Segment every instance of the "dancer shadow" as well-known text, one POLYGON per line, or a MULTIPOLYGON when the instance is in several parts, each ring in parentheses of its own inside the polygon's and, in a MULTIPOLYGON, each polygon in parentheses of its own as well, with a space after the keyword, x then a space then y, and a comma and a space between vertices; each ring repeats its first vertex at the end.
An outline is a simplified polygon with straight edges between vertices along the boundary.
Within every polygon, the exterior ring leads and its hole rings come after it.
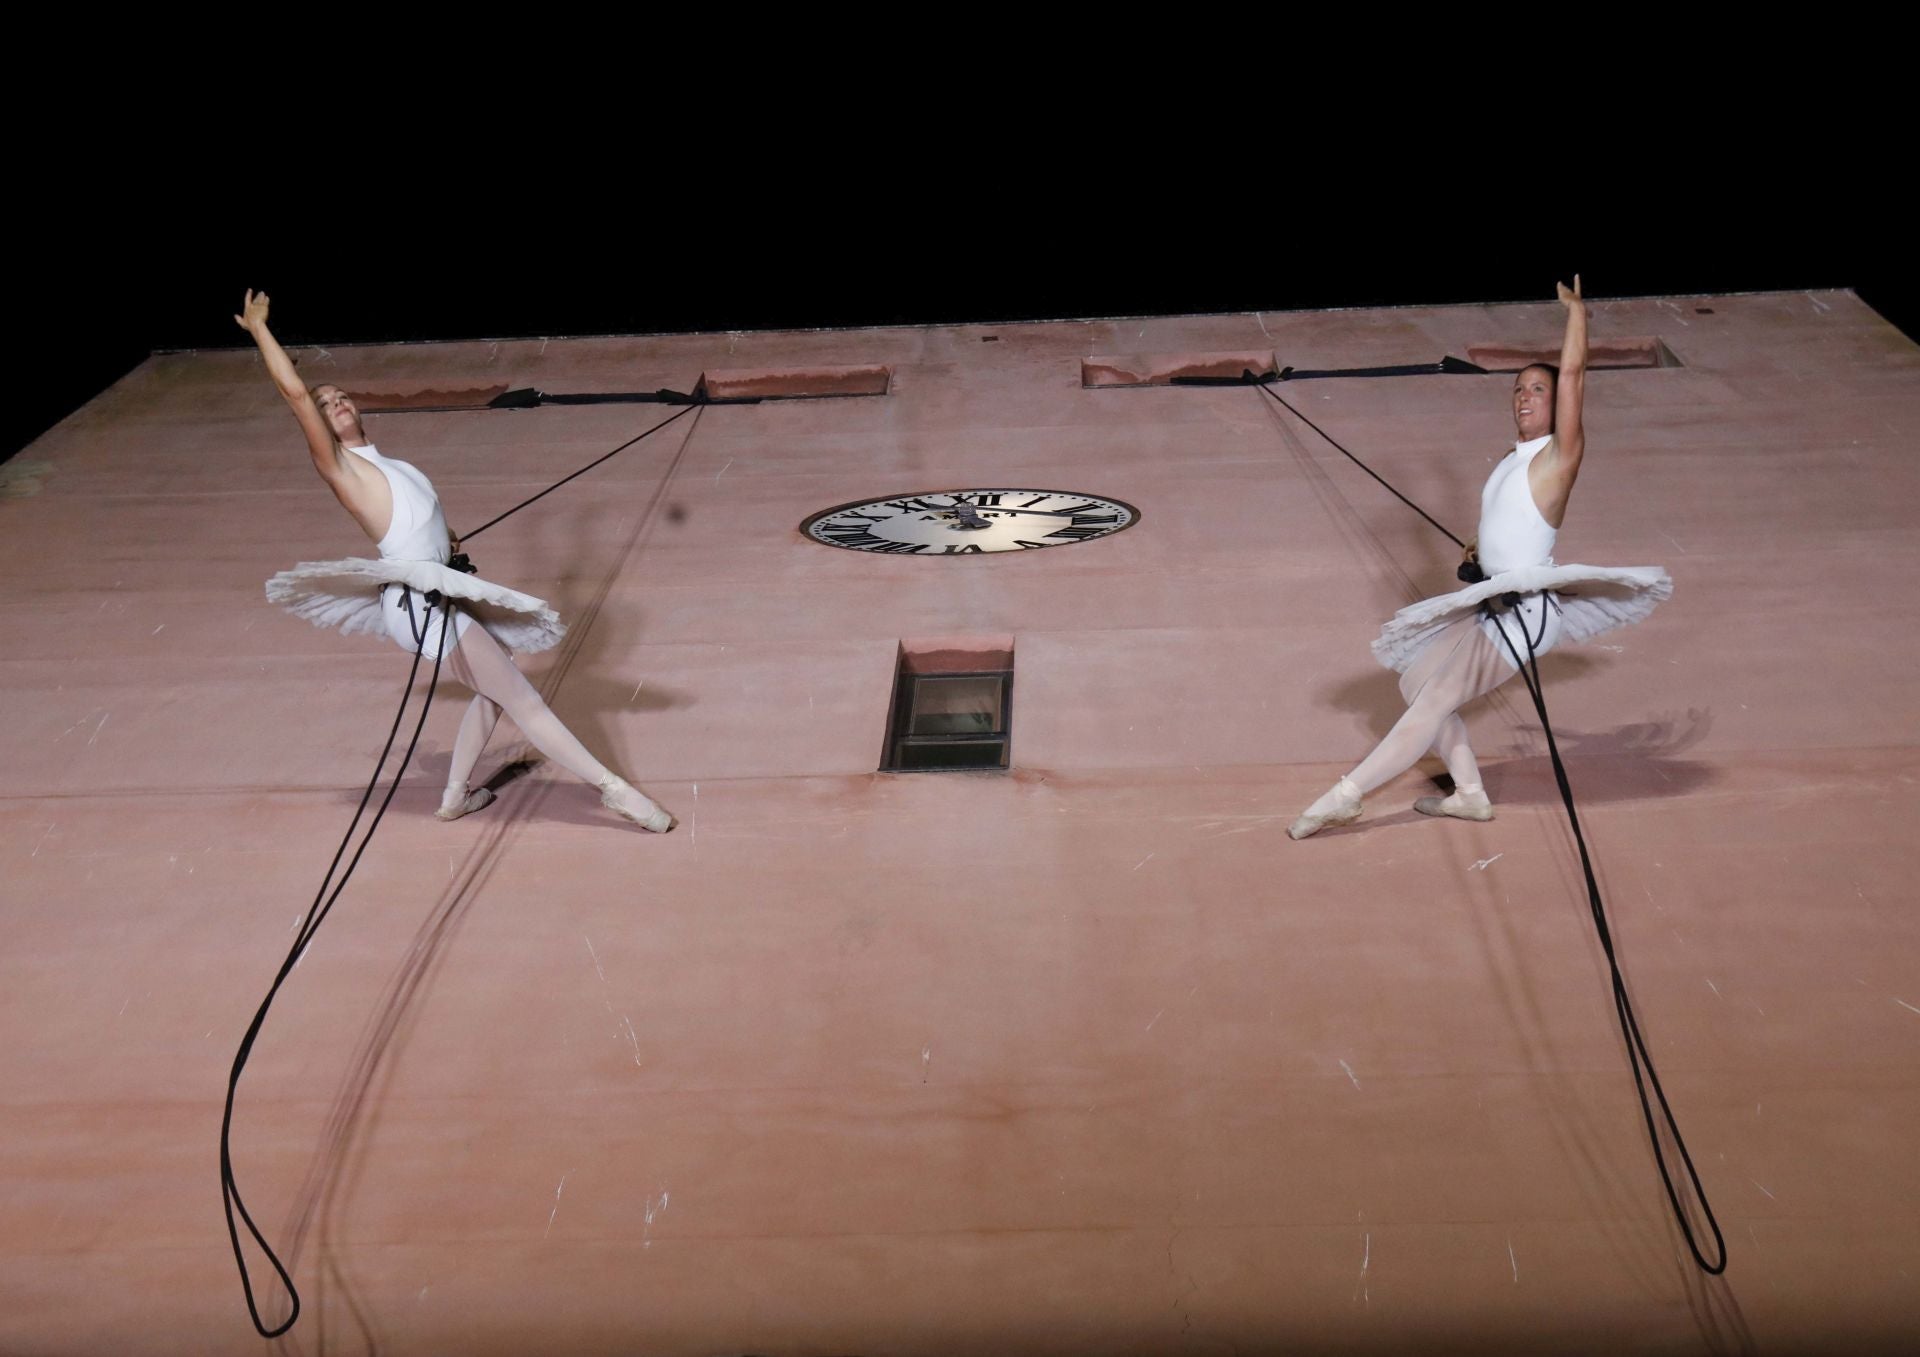
MULTIPOLYGON (((598 655, 586 657, 554 689, 544 682, 540 685, 560 718, 592 753, 615 771, 644 787, 646 779, 645 752, 625 749, 619 735, 620 717, 637 713, 651 714, 694 705, 698 699, 689 692, 663 685, 645 676, 608 672, 598 655)), ((644 733, 627 742, 644 746, 644 733)))
MULTIPOLYGON (((1607 731, 1586 732, 1555 727, 1555 735, 1577 799, 1583 803, 1601 804, 1686 796, 1711 784, 1721 776, 1711 763, 1678 757, 1700 743, 1713 728, 1711 709, 1689 708, 1682 714, 1667 714, 1607 731)), ((1542 738, 1509 741, 1503 758, 1482 770, 1488 793, 1496 803, 1517 805, 1560 804, 1560 794, 1542 738)))

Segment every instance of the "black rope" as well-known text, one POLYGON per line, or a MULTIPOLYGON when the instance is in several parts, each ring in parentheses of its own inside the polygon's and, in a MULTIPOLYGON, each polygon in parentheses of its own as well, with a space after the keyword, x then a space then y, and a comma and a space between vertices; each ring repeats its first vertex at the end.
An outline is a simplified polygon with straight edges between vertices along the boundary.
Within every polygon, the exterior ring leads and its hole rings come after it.
POLYGON ((682 407, 678 412, 625 442, 534 495, 469 532, 459 535, 463 543, 549 494, 614 456, 662 429, 706 403, 703 399, 697 399, 682 407))
POLYGON ((689 394, 663 388, 650 392, 623 392, 554 394, 530 388, 505 391, 488 402, 488 409, 518 410, 560 405, 641 404, 688 405, 705 401, 704 390, 689 394))
MULTIPOLYGON (((1609 966, 1614 1003, 1654 1155, 1673 1212, 1696 1264, 1709 1275, 1720 1276, 1728 1265, 1724 1238, 1653 1063, 1626 988, 1591 859, 1577 815, 1571 786, 1548 717, 1538 670, 1536 644, 1521 615, 1519 620, 1531 667, 1521 661, 1516 645, 1496 618, 1496 626, 1522 676, 1545 733, 1555 777, 1576 842, 1586 882, 1592 919, 1609 966), (1649 1084, 1713 1236, 1718 1261, 1708 1261, 1681 1202, 1661 1142, 1648 1094, 1649 1084)), ((1457 545, 1465 544, 1269 387, 1268 381, 1247 371, 1240 383, 1255 386, 1278 402, 1457 545)), ((1546 607, 1557 606, 1549 599, 1542 604, 1541 639, 1546 634, 1546 607)), ((1489 616, 1493 615, 1489 604, 1482 604, 1489 616)), ((1505 597, 1517 602, 1517 594, 1505 597)))
POLYGON ((1205 375, 1177 375, 1169 377, 1168 384, 1179 386, 1223 386, 1257 384, 1280 381, 1340 378, 1390 378, 1441 375, 1488 375, 1488 369, 1448 355, 1435 362, 1340 369, 1299 369, 1288 366, 1274 372, 1270 367, 1257 375, 1244 368, 1242 376, 1228 377, 1205 375))
MULTIPOLYGON (((1577 845, 1585 880, 1592 919, 1609 966, 1614 1003, 1656 1162, 1671 1206, 1694 1260, 1706 1274, 1723 1274, 1728 1263, 1724 1238, 1648 1050, 1625 984, 1589 851, 1578 818, 1570 781, 1557 746, 1545 706, 1535 639, 1528 633, 1524 616, 1516 613, 1528 651, 1524 664, 1516 646, 1496 617, 1495 624, 1524 681, 1545 733, 1554 774, 1577 845), (1694 1195, 1711 1230, 1718 1259, 1711 1263, 1704 1253, 1681 1201, 1662 1146, 1648 1093, 1649 1084, 1687 1174, 1694 1195)), ((1543 598, 1541 633, 1544 639, 1549 601, 1543 598)))
POLYGON ((1464 550, 1467 544, 1409 499, 1370 467, 1299 410, 1271 389, 1269 385, 1249 372, 1242 380, 1245 384, 1252 385, 1290 412, 1387 490, 1455 544, 1464 550))
POLYGON ((1309 370, 1286 367, 1279 372, 1280 381, 1334 378, 1381 378, 1411 376, 1450 375, 1486 375, 1489 370, 1469 361, 1447 355, 1433 363, 1382 366, 1344 369, 1309 370))
POLYGON ((250 1317, 262 1338, 273 1339, 289 1331, 300 1316, 300 1298, 287 1269, 252 1218, 241 1196, 232 1165, 231 1132, 238 1083, 272 1004, 322 922, 344 890, 390 804, 417 746, 435 691, 453 613, 436 592, 427 595, 425 617, 416 626, 410 587, 402 597, 417 641, 408 680, 375 769, 305 920, 237 1049, 228 1079, 220 1138, 220 1176, 226 1222, 250 1317), (395 777, 337 885, 332 881, 384 768, 409 702, 436 604, 441 607, 441 635, 425 700, 395 777), (261 1317, 235 1219, 235 1215, 266 1256, 290 1296, 291 1310, 283 1323, 270 1329, 261 1317))

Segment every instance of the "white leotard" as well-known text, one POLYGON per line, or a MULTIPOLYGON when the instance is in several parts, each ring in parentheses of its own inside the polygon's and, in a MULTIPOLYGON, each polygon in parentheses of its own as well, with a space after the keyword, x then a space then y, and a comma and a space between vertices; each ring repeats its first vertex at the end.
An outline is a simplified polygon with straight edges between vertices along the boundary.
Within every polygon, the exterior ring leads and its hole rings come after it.
MULTIPOLYGON (((432 561, 445 564, 452 556, 448 528, 439 500, 428 478, 410 463, 382 456, 373 445, 343 448, 379 469, 391 490, 392 512, 388 530, 377 545, 381 558, 391 560, 432 561)), ((382 590, 383 610, 389 636, 410 653, 420 645, 419 630, 428 623, 429 613, 421 595, 397 584, 389 584, 382 590)), ((442 612, 437 607, 431 611, 431 632, 425 636, 425 654, 430 658, 441 645, 442 612)), ((463 633, 470 620, 464 612, 456 612, 455 639, 463 633)))
MULTIPOLYGON (((1529 466, 1552 442, 1552 434, 1520 443, 1497 465, 1484 486, 1478 534, 1478 559, 1489 577, 1525 567, 1551 566, 1557 531, 1543 516, 1534 498, 1529 479, 1529 466)), ((1534 654, 1545 654, 1560 637, 1560 612, 1551 594, 1526 595, 1517 609, 1502 616, 1509 621, 1525 620, 1526 636, 1522 636, 1517 625, 1503 627, 1522 660, 1526 659, 1530 639, 1534 654)), ((1502 624, 1484 616, 1479 624, 1505 657, 1511 658, 1506 641, 1501 640, 1502 624)))
POLYGON ((1519 444, 1494 468, 1483 489, 1481 514, 1478 531, 1478 558, 1489 575, 1525 566, 1551 564, 1557 530, 1545 520, 1533 496, 1529 480, 1530 463, 1552 442, 1552 434, 1519 444))

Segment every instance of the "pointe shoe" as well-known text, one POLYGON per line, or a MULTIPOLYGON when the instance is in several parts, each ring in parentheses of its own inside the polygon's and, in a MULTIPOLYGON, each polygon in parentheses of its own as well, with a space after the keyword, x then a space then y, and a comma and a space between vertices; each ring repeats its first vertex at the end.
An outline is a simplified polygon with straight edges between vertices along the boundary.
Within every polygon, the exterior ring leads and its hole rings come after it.
POLYGON ((1341 826, 1355 822, 1362 816, 1363 808, 1360 790, 1348 779, 1343 777, 1330 792, 1314 803, 1320 810, 1311 807, 1292 823, 1288 830, 1289 837, 1297 841, 1307 838, 1328 826, 1341 826))
POLYGON ((610 774, 598 784, 603 805, 625 819, 651 832, 665 834, 677 824, 674 817, 616 775, 610 774), (621 793, 629 793, 652 808, 651 812, 643 815, 633 812, 620 802, 621 793))
POLYGON ((1431 796, 1418 798, 1412 807, 1423 815, 1455 818, 1482 822, 1494 819, 1493 809, 1484 791, 1474 787, 1470 790, 1457 790, 1445 798, 1431 796))
POLYGON ((434 812, 436 817, 444 821, 451 821, 486 808, 495 800, 495 793, 485 786, 469 791, 463 785, 458 789, 449 787, 443 797, 442 805, 434 812))

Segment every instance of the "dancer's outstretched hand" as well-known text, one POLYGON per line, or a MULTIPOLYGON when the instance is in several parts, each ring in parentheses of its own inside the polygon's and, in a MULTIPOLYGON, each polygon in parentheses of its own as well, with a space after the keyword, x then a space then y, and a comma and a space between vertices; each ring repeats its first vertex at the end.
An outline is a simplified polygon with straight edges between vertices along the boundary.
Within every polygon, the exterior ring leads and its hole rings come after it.
POLYGON ((243 305, 243 313, 233 317, 237 324, 250 334, 256 334, 259 328, 264 328, 267 322, 270 300, 265 292, 256 293, 248 288, 243 305))
POLYGON ((1576 274, 1574 278, 1574 283, 1571 290, 1563 283, 1556 283, 1558 301, 1570 308, 1582 301, 1580 276, 1576 274))

